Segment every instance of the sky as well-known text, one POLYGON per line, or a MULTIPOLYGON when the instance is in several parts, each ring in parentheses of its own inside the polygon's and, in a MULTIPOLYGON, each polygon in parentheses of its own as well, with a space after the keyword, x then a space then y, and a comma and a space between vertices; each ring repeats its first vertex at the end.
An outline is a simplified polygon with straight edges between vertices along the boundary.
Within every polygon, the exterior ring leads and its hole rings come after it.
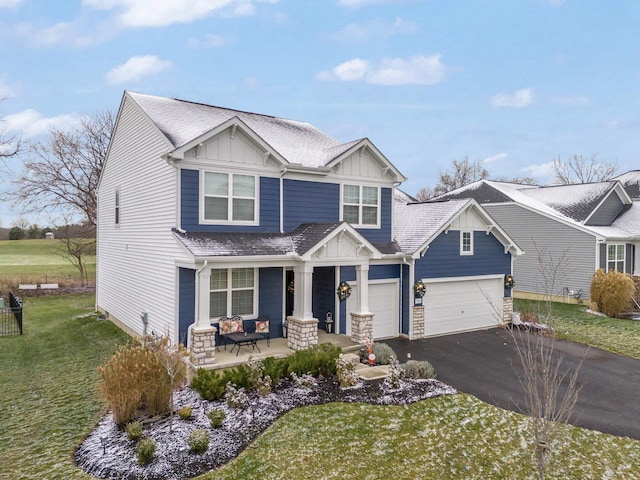
MULTIPOLYGON (((82 118, 107 110, 117 112, 124 90, 159 95, 308 122, 343 142, 368 137, 409 180, 399 187, 410 194, 437 184, 439 173, 449 168, 453 160, 480 161, 493 178, 530 176, 542 185, 553 181, 552 161, 580 155, 619 165, 619 173, 638 168, 640 114, 640 2, 629 0, 273 0, 0 0, 0 128, 29 142, 46 142, 49 128, 74 128, 82 118)), ((9 227, 20 214, 20 210, 0 203, 0 226, 9 227)), ((14 159, 9 167, 20 170, 20 159, 14 159)))

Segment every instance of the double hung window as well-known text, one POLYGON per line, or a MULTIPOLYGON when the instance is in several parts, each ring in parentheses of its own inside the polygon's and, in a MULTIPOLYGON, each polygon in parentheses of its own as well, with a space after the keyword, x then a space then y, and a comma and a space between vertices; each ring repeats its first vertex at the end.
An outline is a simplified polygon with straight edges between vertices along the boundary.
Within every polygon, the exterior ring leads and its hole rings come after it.
POLYGON ((379 226, 380 222, 380 189, 377 187, 354 185, 343 185, 342 194, 342 219, 354 226, 359 227, 372 227, 379 226))
POLYGON ((461 231, 460 236, 460 255, 473 255, 473 231, 461 231))
POLYGON ((255 316, 256 292, 256 278, 255 269, 251 268, 236 268, 234 269, 212 269, 210 279, 210 318, 218 318, 224 316, 228 316, 239 315, 245 317, 250 317, 255 316))
POLYGON ((619 272, 624 273, 625 263, 625 244, 608 244, 607 247, 607 272, 612 270, 616 270, 619 272))
POLYGON ((203 221, 215 223, 256 223, 256 177, 251 175, 232 174, 213 172, 204 172, 203 179, 203 221))

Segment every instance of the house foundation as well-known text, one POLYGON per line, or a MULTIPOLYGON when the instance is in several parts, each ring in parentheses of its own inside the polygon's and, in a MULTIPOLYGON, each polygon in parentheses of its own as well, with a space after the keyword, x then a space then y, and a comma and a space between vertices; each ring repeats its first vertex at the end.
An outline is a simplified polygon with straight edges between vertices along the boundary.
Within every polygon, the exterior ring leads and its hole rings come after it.
POLYGON ((201 368, 206 368, 211 369, 215 363, 216 341, 216 337, 217 327, 209 327, 201 328, 195 327, 191 329, 190 342, 190 361, 194 369, 201 368))
POLYGON ((288 347, 294 350, 304 349, 318 344, 318 319, 313 318, 303 320, 292 317, 287 317, 288 325, 287 343, 288 347))

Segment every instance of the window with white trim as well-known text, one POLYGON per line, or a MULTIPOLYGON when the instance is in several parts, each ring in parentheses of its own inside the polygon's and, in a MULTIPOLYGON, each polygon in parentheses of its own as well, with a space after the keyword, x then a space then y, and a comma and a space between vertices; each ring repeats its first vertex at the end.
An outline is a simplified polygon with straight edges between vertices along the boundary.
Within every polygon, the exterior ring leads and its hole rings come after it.
POLYGON ((256 177, 251 175, 233 174, 203 171, 203 184, 202 219, 207 222, 218 223, 256 223, 256 209, 257 185, 256 177))
POLYGON ((116 188, 115 195, 115 205, 114 212, 115 222, 114 220, 115 225, 119 225, 120 223, 120 190, 116 188))
POLYGON ((625 272, 625 244, 607 244, 607 272, 613 270, 623 273, 625 272))
POLYGON ((380 220, 380 189, 376 187, 344 184, 342 190, 342 220, 347 222, 356 227, 374 227, 379 226, 380 220))
POLYGON ((473 255, 473 231, 461 231, 460 236, 460 255, 473 255))
POLYGON ((253 268, 237 268, 233 269, 212 269, 210 277, 210 318, 219 318, 223 316, 239 315, 245 317, 249 317, 256 316, 255 312, 256 298, 256 270, 253 268))

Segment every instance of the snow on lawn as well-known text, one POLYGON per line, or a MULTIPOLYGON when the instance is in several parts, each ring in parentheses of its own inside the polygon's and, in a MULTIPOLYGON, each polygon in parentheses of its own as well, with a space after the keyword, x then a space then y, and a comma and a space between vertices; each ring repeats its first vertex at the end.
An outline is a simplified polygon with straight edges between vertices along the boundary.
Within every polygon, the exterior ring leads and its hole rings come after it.
POLYGON ((111 413, 105 416, 77 450, 75 457, 77 465, 90 474, 100 478, 178 479, 193 477, 225 464, 237 456, 254 439, 283 414, 299 406, 324 404, 330 402, 364 402, 383 405, 401 405, 441 395, 456 393, 455 389, 435 380, 404 380, 400 389, 389 391, 381 381, 363 381, 355 388, 341 389, 334 378, 320 379, 309 389, 299 387, 289 381, 281 382, 271 394, 263 398, 250 392, 251 403, 247 409, 241 410, 228 407, 223 401, 210 402, 201 400, 198 394, 188 387, 174 394, 174 405, 176 412, 183 406, 190 406, 193 410, 193 417, 189 420, 182 420, 175 414, 171 432, 169 418, 146 421, 143 428, 144 436, 152 439, 157 443, 153 462, 146 466, 139 465, 135 453, 135 442, 128 439, 127 434, 115 424, 111 413), (196 429, 207 429, 211 435, 209 447, 204 454, 196 454, 190 452, 187 442, 190 432, 196 429), (211 429, 207 413, 215 408, 225 409, 226 416, 221 428, 211 429))

